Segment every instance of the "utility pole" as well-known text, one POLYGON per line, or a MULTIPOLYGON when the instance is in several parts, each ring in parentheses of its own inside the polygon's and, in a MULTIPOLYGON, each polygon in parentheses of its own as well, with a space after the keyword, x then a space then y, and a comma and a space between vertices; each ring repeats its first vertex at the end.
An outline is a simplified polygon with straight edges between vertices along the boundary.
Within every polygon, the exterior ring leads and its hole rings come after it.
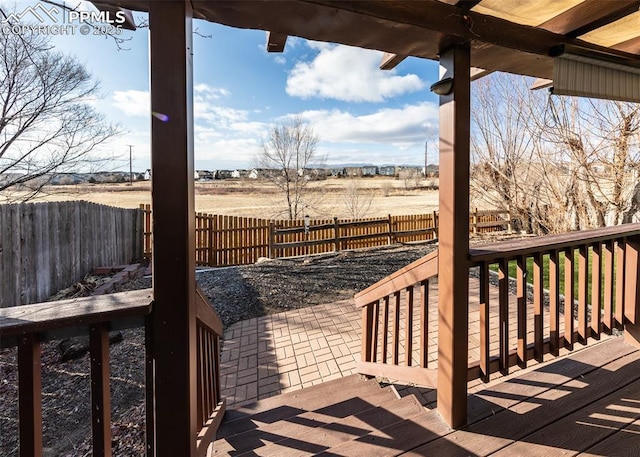
POLYGON ((428 141, 429 140, 425 141, 425 162, 424 177, 427 178, 428 174, 428 141))
POLYGON ((132 186, 133 181, 132 162, 132 149, 133 145, 128 145, 129 149, 129 166, 130 171, 129 182, 129 186, 132 186))

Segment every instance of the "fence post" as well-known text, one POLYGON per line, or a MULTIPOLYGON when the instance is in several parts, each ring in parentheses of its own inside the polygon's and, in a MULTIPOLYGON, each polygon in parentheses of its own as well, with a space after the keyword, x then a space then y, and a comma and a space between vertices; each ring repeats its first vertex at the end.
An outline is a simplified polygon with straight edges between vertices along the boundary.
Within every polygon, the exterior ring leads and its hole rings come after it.
POLYGON ((214 257, 214 239, 215 219, 213 215, 208 215, 208 252, 209 250, 208 259, 208 266, 216 266, 216 261, 214 257))
POLYGON ((439 226, 437 210, 436 212, 434 209, 433 214, 433 218, 434 238, 439 238, 439 226))
POLYGON ((274 248, 275 240, 275 230, 274 223, 273 221, 269 221, 269 258, 273 259, 276 258, 275 255, 275 246, 274 248))
POLYGON ((393 231, 392 218, 391 214, 388 214, 388 244, 391 245, 395 242, 395 237, 393 231))
POLYGON ((335 250, 336 252, 340 251, 340 229, 337 217, 334 217, 334 238, 335 250))

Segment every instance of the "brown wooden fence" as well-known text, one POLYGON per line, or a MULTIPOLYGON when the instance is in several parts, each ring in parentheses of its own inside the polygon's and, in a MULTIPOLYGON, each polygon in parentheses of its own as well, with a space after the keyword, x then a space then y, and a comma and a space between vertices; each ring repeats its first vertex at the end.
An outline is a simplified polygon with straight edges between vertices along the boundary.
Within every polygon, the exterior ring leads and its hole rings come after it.
MULTIPOLYGON (((196 213, 196 263, 200 266, 223 266, 253 264, 261 257, 275 258, 323 253, 343 250, 428 241, 437 237, 438 223, 437 211, 430 214, 391 216, 380 218, 350 219, 311 219, 306 229, 304 220, 275 220, 196 213)), ((511 229, 510 214, 498 211, 480 211, 476 209, 470 216, 470 231, 476 234, 511 229)), ((151 205, 141 205, 145 218, 145 257, 151 258, 151 205)))
POLYGON ((44 301, 52 294, 79 281, 96 267, 125 264, 143 257, 142 212, 137 209, 123 209, 81 201, 0 205, 0 283, 2 287, 0 295, 0 307, 6 307, 44 301))

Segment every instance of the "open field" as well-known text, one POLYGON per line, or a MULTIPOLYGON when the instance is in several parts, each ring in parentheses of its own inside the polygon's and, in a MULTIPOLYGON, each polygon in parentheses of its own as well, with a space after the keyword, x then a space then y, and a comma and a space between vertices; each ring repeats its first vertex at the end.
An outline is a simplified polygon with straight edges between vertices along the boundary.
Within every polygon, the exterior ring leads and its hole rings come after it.
MULTIPOLYGON (((331 178, 324 181, 310 182, 307 213, 312 217, 335 217, 346 218, 354 216, 347 210, 347 201, 353 201, 355 194, 361 201, 371 199, 371 204, 368 209, 360 211, 359 217, 369 217, 385 215, 421 214, 436 210, 438 205, 438 191, 426 189, 429 185, 437 184, 437 179, 421 180, 419 188, 415 188, 416 182, 409 183, 408 189, 403 180, 392 178, 377 178, 343 179, 331 178)), ((264 181, 242 180, 241 179, 196 183, 195 192, 196 211, 216 214, 267 218, 278 217, 285 207, 281 192, 272 184, 264 181)), ((147 182, 138 182, 131 186, 124 184, 86 184, 70 186, 51 186, 46 188, 46 192, 33 201, 50 201, 85 200, 96 203, 129 208, 137 207, 142 203, 151 203, 151 184, 147 182)), ((0 194, 0 204, 5 199, 0 194)))

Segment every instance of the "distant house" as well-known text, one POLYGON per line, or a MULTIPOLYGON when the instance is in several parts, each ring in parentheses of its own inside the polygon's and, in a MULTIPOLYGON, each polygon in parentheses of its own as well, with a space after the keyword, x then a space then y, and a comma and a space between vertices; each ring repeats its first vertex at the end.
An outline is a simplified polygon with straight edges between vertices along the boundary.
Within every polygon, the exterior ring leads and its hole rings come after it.
POLYGON ((236 179, 241 177, 241 171, 236 169, 231 172, 231 178, 235 178, 236 179))
POLYGON ((199 175, 197 179, 201 181, 206 181, 213 180, 214 178, 214 172, 213 172, 206 170, 198 170, 195 172, 199 175))
POLYGON ((344 177, 346 174, 346 170, 343 168, 331 168, 328 170, 328 174, 333 177, 344 177))
POLYGON ((383 176, 388 176, 393 177, 397 175, 397 173, 396 166, 382 166, 380 167, 379 168, 379 174, 383 176))
POLYGON ((233 177, 233 171, 229 170, 217 170, 215 174, 215 179, 220 179, 218 180, 225 179, 229 179, 233 177))
POLYGON ((346 176, 351 177, 362 177, 362 168, 360 167, 345 167, 346 176))
POLYGON ((378 167, 376 166, 363 166, 362 169, 362 176, 365 177, 373 177, 377 175, 378 175, 378 167))

